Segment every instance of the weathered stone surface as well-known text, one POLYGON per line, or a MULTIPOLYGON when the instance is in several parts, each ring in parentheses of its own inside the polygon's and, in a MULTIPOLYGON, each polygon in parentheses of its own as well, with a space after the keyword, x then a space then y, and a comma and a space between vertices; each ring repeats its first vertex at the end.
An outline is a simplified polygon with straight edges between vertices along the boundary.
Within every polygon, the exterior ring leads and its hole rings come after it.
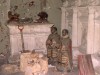
POLYGON ((46 49, 46 45, 45 44, 46 40, 50 33, 50 27, 54 26, 52 25, 54 24, 47 23, 43 24, 45 23, 23 23, 25 24, 21 27, 25 27, 24 28, 22 32, 23 32, 22 36, 23 34, 23 38, 21 37, 21 33, 19 29, 18 30, 18 25, 22 25, 19 23, 11 22, 13 23, 9 23, 8 25, 10 33, 10 40, 11 46, 10 44, 11 49, 10 47, 11 51, 11 55, 13 56, 14 55, 20 54, 20 51, 27 50, 31 50, 29 51, 36 50, 37 52, 44 51, 42 52, 47 53, 46 49))
POLYGON ((0 67, 2 73, 4 73, 9 74, 14 73, 19 71, 18 66, 9 64, 5 64, 0 67))
POLYGON ((9 63, 19 63, 20 61, 20 55, 12 55, 14 56, 10 56, 8 60, 9 63))
POLYGON ((47 73, 48 71, 48 59, 46 57, 45 58, 43 54, 39 53, 32 53, 28 52, 30 53, 22 53, 20 59, 20 70, 26 73, 24 74, 26 75, 28 75, 37 74, 35 75, 40 74, 42 73, 43 75, 47 73))

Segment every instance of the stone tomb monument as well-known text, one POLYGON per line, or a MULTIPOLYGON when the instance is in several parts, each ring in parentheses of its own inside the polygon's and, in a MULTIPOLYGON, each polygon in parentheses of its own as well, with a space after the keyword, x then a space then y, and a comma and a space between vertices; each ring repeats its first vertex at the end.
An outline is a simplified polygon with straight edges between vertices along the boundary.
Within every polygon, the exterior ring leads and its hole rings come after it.
POLYGON ((50 27, 54 26, 52 25, 54 24, 44 23, 37 23, 23 24, 14 23, 10 23, 8 24, 10 35, 10 44, 11 48, 10 46, 11 50, 11 55, 13 55, 11 56, 16 55, 20 53, 21 50, 22 52, 22 47, 21 36, 19 28, 18 30, 18 25, 23 25, 24 26, 23 33, 23 37, 25 50, 31 50, 29 51, 36 50, 38 52, 43 52, 45 55, 47 53, 46 49, 46 45, 45 45, 47 37, 49 36, 50 32, 50 27))

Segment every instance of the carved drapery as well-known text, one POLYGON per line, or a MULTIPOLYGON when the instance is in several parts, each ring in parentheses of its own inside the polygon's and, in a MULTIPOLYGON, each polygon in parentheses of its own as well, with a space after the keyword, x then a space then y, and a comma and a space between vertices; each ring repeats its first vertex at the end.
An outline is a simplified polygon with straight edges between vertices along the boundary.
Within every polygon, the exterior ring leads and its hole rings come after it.
POLYGON ((61 10, 62 10, 62 14, 61 19, 62 17, 61 22, 61 32, 65 27, 66 29, 68 24, 65 23, 67 23, 66 20, 66 16, 67 12, 66 14, 66 8, 62 7, 61 10))

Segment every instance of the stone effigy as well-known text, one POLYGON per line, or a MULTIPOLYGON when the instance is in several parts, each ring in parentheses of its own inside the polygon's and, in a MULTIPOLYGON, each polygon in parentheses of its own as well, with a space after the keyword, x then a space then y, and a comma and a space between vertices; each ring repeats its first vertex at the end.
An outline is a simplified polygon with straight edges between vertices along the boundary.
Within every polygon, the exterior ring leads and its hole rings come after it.
POLYGON ((29 52, 27 53, 22 53, 20 57, 20 70, 26 73, 24 74, 27 75, 33 75, 34 74, 35 75, 40 74, 45 75, 48 71, 48 61, 47 57, 43 57, 45 56, 41 53, 33 52, 34 53, 29 52))

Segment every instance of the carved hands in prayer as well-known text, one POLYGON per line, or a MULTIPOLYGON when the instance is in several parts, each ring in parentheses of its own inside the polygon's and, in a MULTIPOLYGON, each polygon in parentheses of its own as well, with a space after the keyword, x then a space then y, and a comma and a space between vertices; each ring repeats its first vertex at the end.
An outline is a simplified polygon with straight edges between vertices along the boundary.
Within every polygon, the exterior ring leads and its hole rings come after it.
POLYGON ((63 45, 61 50, 65 50, 65 45, 64 47, 63 45))
POLYGON ((51 40, 47 40, 46 44, 47 48, 52 48, 51 45, 52 45, 52 41, 51 40))
POLYGON ((47 43, 47 47, 50 48, 55 48, 59 49, 60 47, 60 45, 55 42, 57 41, 53 40, 48 40, 47 43))
POLYGON ((52 40, 48 40, 47 43, 48 45, 52 45, 52 40))

